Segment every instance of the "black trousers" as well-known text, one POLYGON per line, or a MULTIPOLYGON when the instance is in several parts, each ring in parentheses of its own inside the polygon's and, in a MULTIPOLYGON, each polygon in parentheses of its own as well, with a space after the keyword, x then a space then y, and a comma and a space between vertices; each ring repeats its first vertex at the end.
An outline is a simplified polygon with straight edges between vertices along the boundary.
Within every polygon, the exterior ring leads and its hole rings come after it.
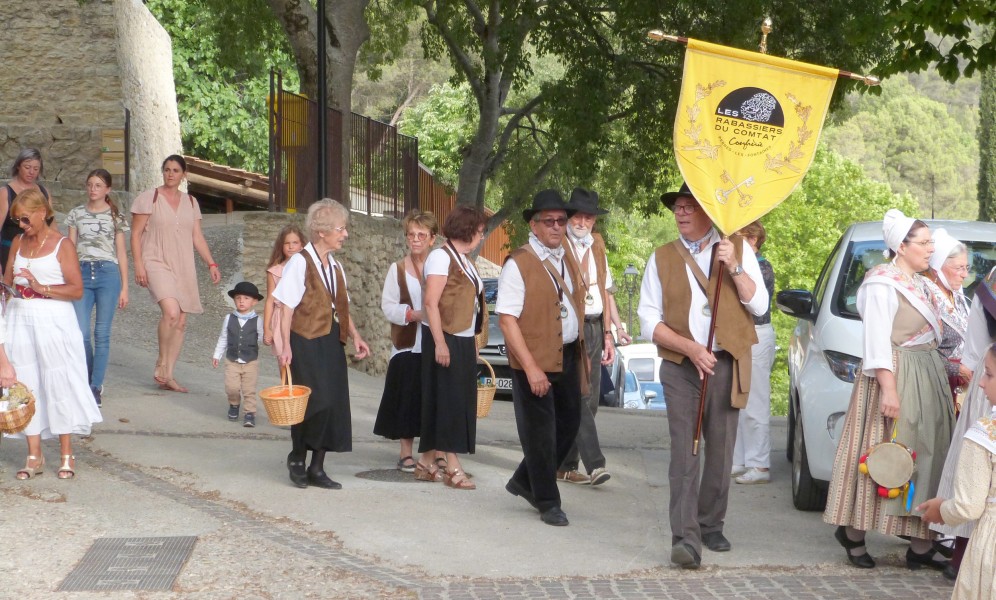
POLYGON ((512 389, 517 428, 524 457, 511 479, 531 492, 541 512, 562 505, 556 479, 556 471, 571 449, 580 426, 580 383, 577 368, 577 343, 565 345, 563 353, 563 371, 559 373, 547 373, 552 388, 542 397, 532 394, 525 371, 512 369, 512 389))

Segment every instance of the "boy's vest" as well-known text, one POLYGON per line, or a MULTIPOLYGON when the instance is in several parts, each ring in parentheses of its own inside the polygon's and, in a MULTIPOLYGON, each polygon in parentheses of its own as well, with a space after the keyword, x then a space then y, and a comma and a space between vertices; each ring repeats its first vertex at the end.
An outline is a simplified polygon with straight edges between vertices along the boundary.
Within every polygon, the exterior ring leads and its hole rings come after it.
POLYGON ((244 327, 240 325, 240 320, 236 313, 232 313, 228 319, 227 330, 227 344, 226 357, 232 361, 252 362, 258 359, 258 314, 246 320, 244 327))

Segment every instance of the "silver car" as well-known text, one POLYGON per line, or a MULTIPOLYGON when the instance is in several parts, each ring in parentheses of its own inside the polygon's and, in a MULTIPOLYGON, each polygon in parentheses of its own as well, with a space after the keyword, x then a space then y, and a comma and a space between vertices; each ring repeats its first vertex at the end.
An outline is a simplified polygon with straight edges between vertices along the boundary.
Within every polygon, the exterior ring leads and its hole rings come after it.
MULTIPOLYGON (((830 254, 812 290, 783 290, 776 295, 776 305, 785 313, 798 319, 788 350, 789 390, 788 441, 787 455, 792 464, 792 494, 795 507, 801 510, 821 510, 825 507, 827 488, 855 377, 860 373, 863 328, 856 307, 857 291, 868 269, 885 261, 881 222, 865 222, 850 226, 830 254)), ((966 294, 971 294, 976 284, 996 263, 996 223, 928 220, 927 224, 933 229, 942 228, 969 247, 969 276, 964 283, 966 294)))

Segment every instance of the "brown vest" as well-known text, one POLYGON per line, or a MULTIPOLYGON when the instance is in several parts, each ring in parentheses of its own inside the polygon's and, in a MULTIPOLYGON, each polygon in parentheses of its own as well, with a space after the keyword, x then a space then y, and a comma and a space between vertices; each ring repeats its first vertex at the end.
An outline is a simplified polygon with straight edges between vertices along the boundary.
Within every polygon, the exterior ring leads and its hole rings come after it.
MULTIPOLYGON (((751 348, 758 340, 751 315, 739 299, 733 277, 720 265, 714 264, 708 281, 707 294, 711 307, 716 305, 713 298, 718 277, 724 277, 719 300, 715 334, 715 341, 733 356, 734 361, 731 403, 735 408, 743 408, 746 404, 750 386, 751 360, 751 348)), ((701 307, 691 307, 691 292, 686 270, 686 263, 677 245, 681 244, 680 239, 658 248, 654 254, 662 291, 664 323, 679 335, 687 339, 693 339, 688 323, 688 316, 691 310, 701 310, 701 307)), ((658 346, 658 354, 664 359, 679 364, 687 357, 679 352, 658 346)), ((738 262, 742 262, 743 243, 740 235, 732 235, 729 240, 733 243, 738 262)))
MULTIPOLYGON (((439 308, 442 328, 444 332, 454 335, 466 330, 470 327, 474 316, 475 300, 475 286, 463 272, 456 259, 449 251, 444 249, 450 256, 450 262, 447 280, 439 301, 439 308)), ((480 333, 487 320, 486 306, 482 285, 482 290, 478 298, 478 316, 475 327, 475 334, 480 333)))
MULTIPOLYGON (((522 310, 518 318, 518 324, 527 347, 537 365, 546 373, 555 373, 563 371, 563 337, 558 294, 549 274, 541 261, 527 248, 528 244, 514 250, 508 259, 515 261, 523 281, 525 291, 522 310)), ((511 368, 523 370, 521 362, 514 352, 509 352, 509 361, 511 368)), ((575 291, 581 287, 575 284, 575 291)), ((569 250, 564 256, 570 256, 569 250)))
MULTIPOLYGON (((390 335, 393 346, 398 349, 406 349, 414 346, 419 325, 417 321, 404 325, 390 324, 390 335)), ((396 263, 398 284, 400 292, 399 303, 414 308, 407 282, 405 262, 404 258, 396 263)))
MULTIPOLYGON (((603 331, 607 333, 611 332, 611 321, 608 314, 608 292, 606 288, 606 250, 603 238, 597 233, 593 233, 593 242, 589 256, 589 261, 595 261, 597 285, 602 300, 603 314, 603 331)), ((562 242, 565 249, 565 254, 569 255, 577 266, 577 273, 587 275, 584 271, 580 262, 575 259, 571 246, 572 242, 568 239, 569 235, 565 234, 562 242)), ((585 306, 584 301, 587 290, 580 289, 580 306, 585 306)), ((579 284, 574 287, 577 291, 584 286, 579 284)), ((584 315, 578 317, 583 319, 584 315)))
POLYGON ((340 342, 345 344, 349 334, 349 307, 346 287, 340 264, 333 270, 336 278, 336 294, 334 299, 324 283, 323 278, 315 266, 311 256, 307 254, 303 256, 306 262, 305 285, 305 292, 299 304, 295 307, 290 326, 291 331, 307 339, 314 339, 331 333, 335 313, 337 314, 340 326, 340 342))

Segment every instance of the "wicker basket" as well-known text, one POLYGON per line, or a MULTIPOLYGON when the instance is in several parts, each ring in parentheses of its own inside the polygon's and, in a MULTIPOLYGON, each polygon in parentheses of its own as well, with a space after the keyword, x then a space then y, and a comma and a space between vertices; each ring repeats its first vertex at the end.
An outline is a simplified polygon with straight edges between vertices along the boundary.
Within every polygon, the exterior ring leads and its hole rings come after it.
POLYGON ((265 388, 259 392, 259 396, 263 401, 271 425, 286 426, 298 424, 304 421, 307 405, 311 392, 309 387, 301 385, 293 385, 289 367, 281 367, 281 385, 265 388))
POLYGON ((12 410, 0 412, 0 433, 4 433, 11 434, 23 431, 28 425, 35 413, 35 399, 28 388, 18 381, 11 389, 20 386, 26 394, 30 396, 29 400, 24 404, 17 408, 12 410))
MULTIPOLYGON (((486 320, 482 327, 481 332, 475 335, 475 341, 477 350, 481 350, 488 345, 489 337, 489 322, 486 320)), ((484 314, 487 316, 487 313, 484 314)))
POLYGON ((490 373, 491 384, 484 384, 479 379, 477 390, 477 418, 484 418, 488 416, 496 393, 495 374, 493 369, 489 363, 483 357, 478 360, 485 365, 490 373))

